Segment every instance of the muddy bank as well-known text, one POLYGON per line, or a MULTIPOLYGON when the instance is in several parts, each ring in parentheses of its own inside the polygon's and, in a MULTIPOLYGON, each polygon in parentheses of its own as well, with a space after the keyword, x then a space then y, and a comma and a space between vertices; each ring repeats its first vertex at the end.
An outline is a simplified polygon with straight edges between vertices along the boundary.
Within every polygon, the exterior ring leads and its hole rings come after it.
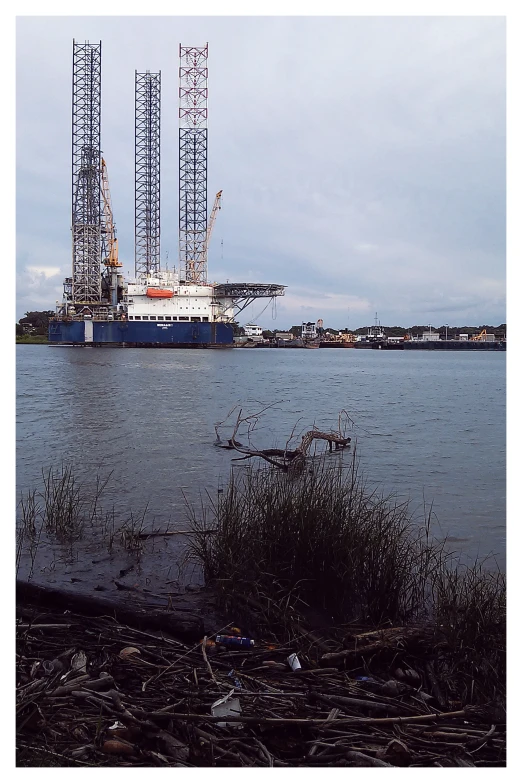
POLYGON ((89 593, 76 586, 75 591, 18 580, 16 586, 16 602, 25 615, 36 612, 41 616, 58 612, 72 612, 90 617, 109 616, 122 623, 128 624, 135 628, 163 631, 189 642, 196 642, 206 634, 210 635, 227 623, 218 608, 215 595, 210 589, 201 587, 182 592, 169 592, 163 595, 146 588, 141 589, 115 579, 111 590, 89 593))

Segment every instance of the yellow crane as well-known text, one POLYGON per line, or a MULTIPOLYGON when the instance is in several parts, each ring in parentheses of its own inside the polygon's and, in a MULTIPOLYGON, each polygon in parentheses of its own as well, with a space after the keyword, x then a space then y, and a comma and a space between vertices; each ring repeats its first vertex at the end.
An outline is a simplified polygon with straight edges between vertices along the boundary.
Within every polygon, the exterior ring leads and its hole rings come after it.
POLYGON ((102 260, 106 267, 122 267, 122 263, 118 260, 118 243, 112 209, 106 162, 102 157, 101 162, 101 191, 103 203, 103 208, 104 218, 102 231, 104 232, 108 251, 107 256, 102 260))
POLYGON ((486 329, 483 329, 479 334, 472 337, 471 340, 476 341, 485 340, 486 338, 486 333, 487 335, 486 329))
POLYGON ((118 303, 118 276, 119 278, 118 269, 123 266, 118 257, 118 241, 116 237, 116 230, 113 215, 107 170, 106 162, 102 157, 101 162, 101 192, 103 203, 103 213, 101 230, 105 240, 104 245, 107 252, 102 261, 106 268, 106 272, 102 279, 102 288, 105 280, 106 289, 113 311, 116 311, 118 303))
POLYGON ((208 255, 208 248, 213 228, 218 210, 221 209, 221 203, 222 189, 216 194, 208 225, 204 250, 205 264, 206 266, 208 255))

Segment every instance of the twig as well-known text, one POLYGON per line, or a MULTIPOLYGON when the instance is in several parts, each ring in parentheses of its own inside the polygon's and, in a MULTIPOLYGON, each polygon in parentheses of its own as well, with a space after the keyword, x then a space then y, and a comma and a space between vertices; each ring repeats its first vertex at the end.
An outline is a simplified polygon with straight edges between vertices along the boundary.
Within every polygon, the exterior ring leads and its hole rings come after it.
POLYGON ((82 765, 95 767, 99 765, 87 762, 83 762, 75 758, 58 753, 39 746, 38 747, 26 745, 19 742, 19 747, 30 751, 34 753, 42 753, 50 755, 56 757, 64 759, 70 763, 74 763, 82 765))
MULTIPOLYGON (((339 708, 333 708, 330 712, 325 722, 330 722, 336 720, 340 712, 339 708)), ((308 752, 308 756, 313 756, 316 752, 318 747, 318 743, 314 743, 308 752)))
POLYGON ((216 678, 214 674, 208 659, 206 652, 207 636, 205 635, 201 644, 202 654, 204 661, 212 679, 216 684, 220 684, 216 678))
MULTIPOLYGON (((351 725, 362 725, 366 724, 379 725, 405 724, 463 717, 467 714, 465 710, 451 712, 401 717, 403 716, 384 718, 344 718, 331 721, 327 718, 268 718, 257 716, 226 717, 226 722, 233 722, 274 725, 274 726, 293 725, 309 726, 313 725, 322 726, 328 723, 332 726, 351 725)), ((223 721, 223 717, 177 712, 151 712, 146 715, 151 718, 157 717, 179 719, 192 722, 216 722, 223 721)))
MULTIPOLYGON (((134 538, 141 539, 147 539, 153 537, 167 537, 177 535, 194 535, 194 530, 176 530, 174 531, 161 531, 141 532, 136 534, 134 538)), ((207 529, 201 532, 205 535, 217 533, 217 529, 207 529)))

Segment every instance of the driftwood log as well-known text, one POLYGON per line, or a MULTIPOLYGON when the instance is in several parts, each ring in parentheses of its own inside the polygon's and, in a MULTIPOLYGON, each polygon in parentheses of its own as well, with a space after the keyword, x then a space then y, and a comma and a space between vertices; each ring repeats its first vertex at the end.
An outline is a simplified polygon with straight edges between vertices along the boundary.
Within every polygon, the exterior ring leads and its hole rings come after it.
POLYGON ((327 442, 330 451, 343 449, 351 443, 351 437, 343 437, 338 433, 332 432, 328 433, 317 430, 310 430, 303 436, 300 444, 295 450, 285 449, 263 449, 259 450, 247 448, 239 444, 235 439, 238 423, 236 429, 229 442, 235 450, 244 455, 241 459, 248 459, 254 457, 262 458, 270 464, 284 471, 291 469, 296 472, 303 468, 311 446, 314 440, 322 440, 327 442))
POLYGON ((326 665, 336 664, 346 659, 352 659, 358 656, 381 652, 386 650, 417 651, 432 647, 437 643, 440 648, 444 643, 442 639, 436 640, 435 631, 426 628, 404 627, 394 627, 355 635, 345 641, 346 649, 322 655, 321 662, 326 665))
POLYGON ((144 602, 129 600, 127 595, 124 602, 109 598, 83 594, 17 580, 16 587, 16 602, 28 603, 42 610, 67 610, 93 617, 106 615, 114 617, 120 622, 133 625, 133 627, 144 629, 161 630, 187 641, 199 641, 205 632, 203 615, 185 600, 176 600, 172 608, 166 609, 152 607, 144 602))

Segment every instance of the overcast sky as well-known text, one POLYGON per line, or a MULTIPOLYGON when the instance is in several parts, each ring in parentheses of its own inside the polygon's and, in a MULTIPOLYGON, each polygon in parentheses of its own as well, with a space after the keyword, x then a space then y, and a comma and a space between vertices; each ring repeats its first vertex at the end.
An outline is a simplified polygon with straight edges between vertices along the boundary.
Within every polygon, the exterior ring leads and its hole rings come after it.
POLYGON ((177 265, 178 187, 178 45, 209 45, 209 210, 215 193, 223 188, 222 208, 217 217, 209 255, 209 279, 219 281, 277 282, 288 287, 275 308, 260 299, 241 316, 240 321, 254 320, 265 328, 282 328, 320 318, 333 328, 356 328, 374 323, 376 311, 382 325, 495 325, 505 321, 505 20, 497 17, 29 17, 17 19, 16 53, 17 265, 17 319, 32 309, 53 309, 62 292, 63 277, 71 275, 71 109, 72 39, 102 42, 102 151, 107 164, 121 257, 126 275, 132 277, 134 262, 134 71, 162 70, 161 191, 161 244, 163 261, 177 265))

